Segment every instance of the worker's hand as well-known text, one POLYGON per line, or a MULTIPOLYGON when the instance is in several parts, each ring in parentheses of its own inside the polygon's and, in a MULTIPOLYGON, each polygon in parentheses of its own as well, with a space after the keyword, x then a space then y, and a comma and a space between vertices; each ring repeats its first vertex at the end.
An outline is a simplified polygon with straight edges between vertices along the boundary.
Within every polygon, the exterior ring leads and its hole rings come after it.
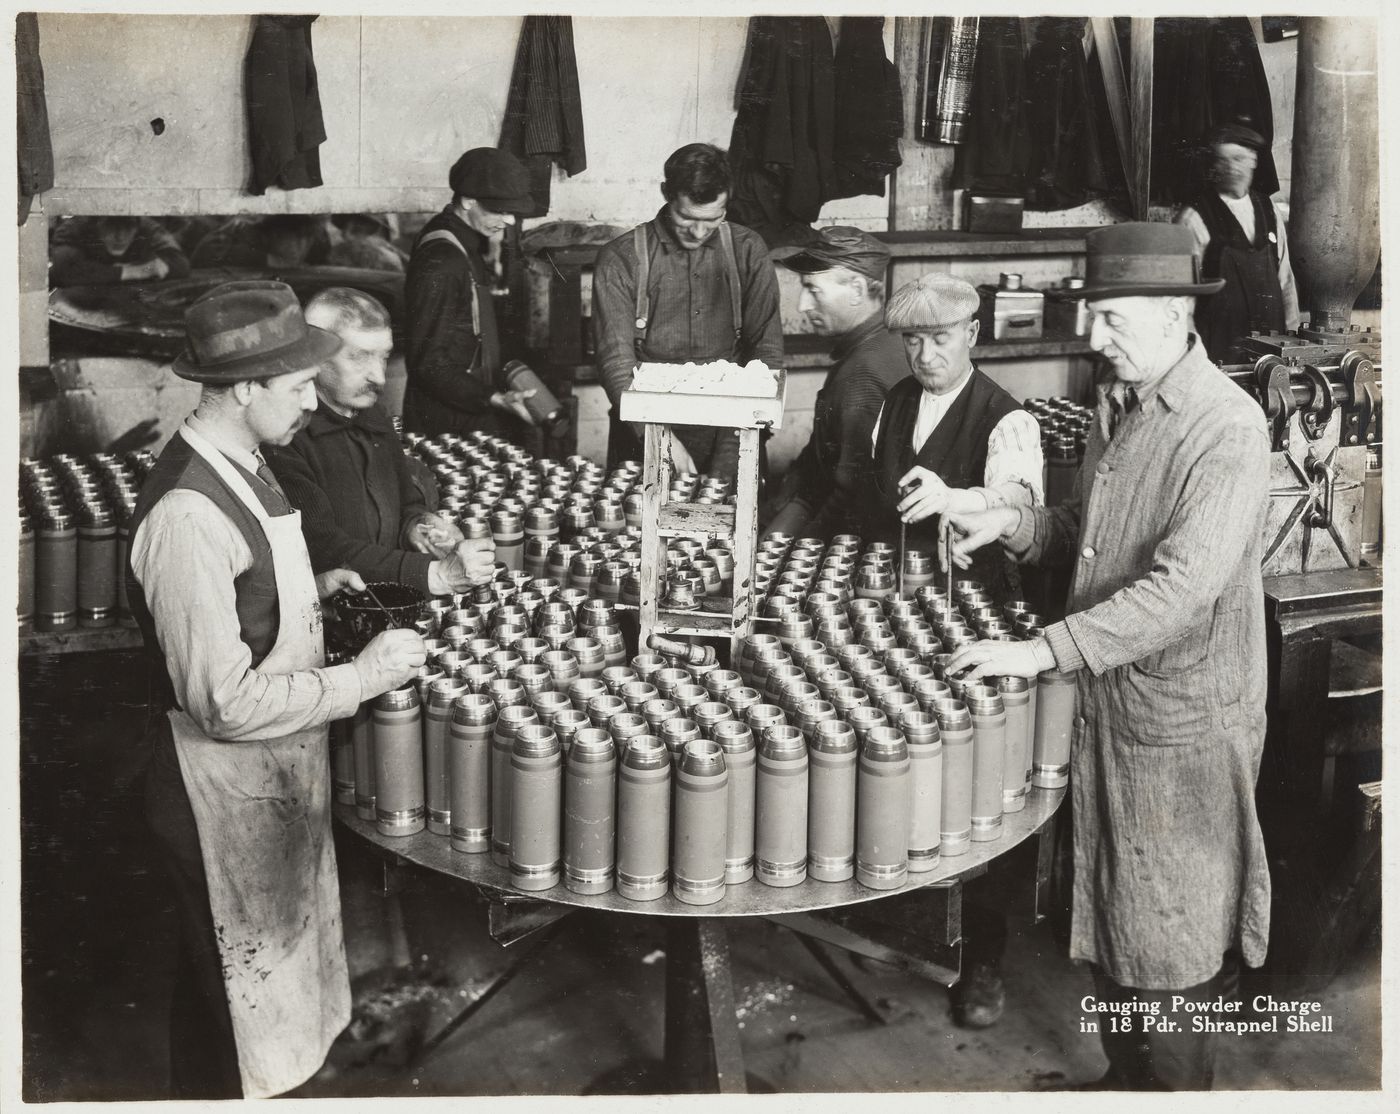
POLYGON ((489 539, 462 540, 445 559, 433 562, 429 570, 429 589, 433 595, 442 595, 466 592, 472 588, 490 582, 494 572, 494 543, 489 539))
POLYGON ((695 461, 688 450, 672 430, 670 434, 669 454, 674 474, 689 472, 698 473, 695 461))
POLYGON ((494 393, 489 400, 493 407, 514 415, 529 425, 533 426, 537 423, 525 403, 526 399, 533 397, 536 393, 534 389, 523 391, 504 391, 494 393))
POLYGON ((802 529, 810 519, 806 506, 796 500, 791 500, 782 507, 765 528, 766 534, 779 533, 794 537, 800 536, 802 529))
POLYGON ((356 593, 364 592, 366 585, 359 573, 345 568, 337 568, 323 572, 315 577, 318 598, 324 600, 344 589, 356 593))
POLYGON ((410 548, 438 559, 446 558, 463 539, 462 531, 451 518, 436 512, 425 512, 415 517, 407 530, 407 540, 410 548))
POLYGON ((952 490, 937 474, 926 468, 915 466, 900 478, 899 487, 903 496, 897 506, 897 510, 904 522, 912 524, 945 512, 948 508, 952 490))
POLYGON ((999 507, 983 511, 966 513, 950 512, 942 520, 939 550, 939 568, 948 569, 945 558, 948 551, 948 535, 952 537, 951 552, 954 566, 966 570, 971 564, 971 554, 989 544, 1012 536, 1020 520, 1020 510, 1016 507, 999 507))
POLYGON ((945 674, 957 676, 964 685, 976 682, 986 677, 1012 676, 1030 678, 1057 665, 1046 638, 1037 638, 1030 641, 1010 642, 982 640, 958 650, 945 665, 945 674))
POLYGON ((361 683, 362 701, 399 687, 414 677, 417 670, 426 662, 426 651, 421 636, 412 628, 399 628, 386 631, 376 636, 353 661, 361 683))

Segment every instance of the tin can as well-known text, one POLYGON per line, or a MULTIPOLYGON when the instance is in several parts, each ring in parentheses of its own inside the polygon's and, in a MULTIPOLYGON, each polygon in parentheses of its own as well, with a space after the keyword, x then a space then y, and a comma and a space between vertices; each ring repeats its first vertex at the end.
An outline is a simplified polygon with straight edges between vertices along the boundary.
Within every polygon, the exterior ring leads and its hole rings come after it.
POLYGON ((491 822, 490 851, 492 862, 508 870, 510 864, 512 829, 511 807, 514 799, 511 785, 513 748, 516 735, 521 728, 538 724, 538 716, 529 705, 517 704, 499 708, 492 736, 491 771, 491 822))
POLYGON ((518 889, 529 891, 546 891, 559 883, 562 869, 562 848, 561 827, 563 783, 563 759, 558 741, 551 727, 535 724, 521 727, 516 733, 512 748, 511 769, 511 840, 509 864, 512 884, 518 889))
POLYGON ((973 728, 970 713, 960 700, 949 697, 936 700, 933 709, 941 733, 943 758, 940 821, 940 853, 942 857, 950 857, 966 853, 970 847, 971 833, 973 756, 973 728))
POLYGON ((999 838, 1003 825, 1002 812, 1003 764, 1006 747, 1006 717, 1004 705, 996 688, 983 682, 964 686, 963 699, 970 713, 973 727, 973 762, 971 840, 984 842, 999 838))
POLYGON ((78 627, 78 539, 74 517, 58 506, 49 506, 38 520, 35 544, 35 625, 39 631, 61 631, 78 627))
POLYGON ((908 865, 910 873, 923 873, 934 870, 940 859, 942 784, 942 742, 936 718, 933 714, 922 711, 905 713, 900 722, 908 747, 910 762, 910 827, 908 841, 908 865))
POLYGON ((490 835, 492 740, 497 712, 489 697, 476 693, 463 693, 454 700, 447 738, 450 824, 450 844, 454 850, 466 853, 484 853, 490 850, 490 835))
POLYGON ((423 724, 423 742, 427 819, 428 830, 438 835, 451 835, 451 826, 448 738, 454 705, 458 697, 469 694, 470 690, 466 683, 456 678, 440 678, 429 685, 423 724))
POLYGON ((417 689, 411 683, 381 695, 374 700, 372 713, 375 763, 375 797, 376 829, 383 836, 406 836, 424 830, 426 817, 421 705, 417 689))
POLYGON ((1002 808, 1006 814, 1024 810, 1029 785, 1026 756, 1033 743, 1033 727, 1029 718, 1029 688, 1024 678, 1004 676, 999 678, 997 686, 1005 712, 1005 748, 1003 762, 1002 808))
POLYGON ((1077 681, 1073 673, 1050 670, 1038 674, 1033 764, 1033 783, 1036 787, 1049 789, 1062 788, 1068 783, 1070 756, 1074 728, 1077 681))
POLYGON ((723 749, 712 740, 697 738, 686 743, 675 773, 674 814, 674 843, 672 855, 672 893, 678 900, 691 905, 711 905, 724 897, 727 848, 727 798, 728 776, 723 749))
POLYGON ((807 845, 808 874, 816 880, 828 882, 844 881, 852 877, 855 870, 855 821, 856 815, 858 744, 854 730, 847 724, 831 718, 816 722, 809 738, 809 808, 807 845))
POLYGON ((616 888, 619 894, 632 900, 655 900, 667 892, 669 872, 672 764, 664 744, 655 735, 640 735, 631 739, 622 760, 618 779, 616 888))
POLYGON ((615 852, 617 771, 617 748, 611 735, 602 729, 580 726, 574 735, 565 765, 564 812, 564 881, 567 889, 578 894, 598 894, 608 892, 614 885, 616 858, 615 852))
POLYGON ((800 884, 807 875, 807 846, 809 767, 807 748, 801 733, 797 728, 780 723, 769 727, 760 735, 756 767, 756 875, 760 881, 770 886, 787 887, 800 884))
POLYGON ((883 890, 895 889, 906 883, 908 871, 908 841, 911 824, 910 758, 905 735, 897 729, 881 727, 872 731, 861 748, 858 767, 856 823, 856 880, 868 888, 883 890))

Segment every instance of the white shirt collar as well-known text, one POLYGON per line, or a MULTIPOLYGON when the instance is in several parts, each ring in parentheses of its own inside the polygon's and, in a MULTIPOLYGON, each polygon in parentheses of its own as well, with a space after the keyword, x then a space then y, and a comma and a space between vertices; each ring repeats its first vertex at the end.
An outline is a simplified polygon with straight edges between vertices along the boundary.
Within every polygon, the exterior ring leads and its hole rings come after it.
POLYGON ((968 386, 972 377, 972 371, 970 370, 959 385, 954 390, 938 396, 927 390, 922 391, 912 437, 914 451, 919 451, 942 419, 968 386))
POLYGON ((196 414, 192 413, 187 417, 185 424, 198 435, 205 439, 224 455, 248 472, 256 474, 262 461, 259 456, 234 443, 229 437, 207 421, 198 418, 196 414))

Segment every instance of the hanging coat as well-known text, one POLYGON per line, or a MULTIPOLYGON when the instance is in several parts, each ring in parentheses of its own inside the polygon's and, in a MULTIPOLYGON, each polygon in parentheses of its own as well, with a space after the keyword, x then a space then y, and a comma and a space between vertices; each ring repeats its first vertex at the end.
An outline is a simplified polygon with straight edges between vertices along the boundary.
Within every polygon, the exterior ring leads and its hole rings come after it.
POLYGON ((24 12, 16 14, 16 68, 19 223, 23 224, 27 218, 33 196, 50 189, 54 183, 54 161, 47 109, 37 14, 24 12))
POLYGON ((1273 134, 1272 100, 1254 32, 1248 18, 1157 18, 1154 31, 1152 201, 1162 204, 1190 203, 1204 186, 1201 139, 1217 124, 1245 119, 1265 140, 1252 185, 1269 197, 1278 191, 1279 183, 1271 149, 1273 134))
POLYGON ((841 19, 839 40, 834 59, 833 183, 826 200, 864 194, 885 195, 885 178, 902 164, 899 145, 903 132, 903 104, 897 68, 886 56, 883 35, 884 17, 846 17, 841 19))
POLYGON ((1024 197, 1031 153, 1025 102, 1025 70, 1020 19, 985 17, 979 20, 979 42, 974 65, 967 141, 956 147, 952 186, 974 192, 1024 197))
POLYGON ((499 143, 500 148, 516 155, 529 171, 535 209, 522 216, 544 216, 549 211, 552 168, 557 163, 571 177, 587 168, 579 83, 570 16, 526 16, 522 23, 499 143))
POLYGON ((758 231, 769 245, 809 242, 816 237, 811 227, 831 189, 834 124, 833 56, 830 31, 823 17, 761 17, 750 19, 747 68, 740 85, 739 107, 733 128, 729 152, 733 182, 728 218, 758 231))
POLYGON ((285 191, 322 185, 318 147, 326 138, 312 49, 311 26, 318 16, 284 16, 258 15, 245 61, 245 92, 252 168, 249 192, 260 196, 272 185, 285 191))

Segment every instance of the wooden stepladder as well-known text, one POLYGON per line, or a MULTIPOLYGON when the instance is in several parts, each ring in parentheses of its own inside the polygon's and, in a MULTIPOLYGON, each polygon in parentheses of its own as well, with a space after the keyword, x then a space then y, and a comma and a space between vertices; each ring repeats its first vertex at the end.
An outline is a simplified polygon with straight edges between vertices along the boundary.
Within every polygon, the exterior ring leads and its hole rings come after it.
POLYGON ((772 397, 623 391, 620 412, 622 420, 644 423, 643 493, 640 586, 640 634, 643 647, 653 633, 679 637, 729 638, 732 663, 738 660, 740 646, 752 631, 756 608, 754 578, 758 519, 760 430, 781 427, 785 394, 785 373, 779 370, 772 397), (666 503, 674 471, 671 450, 673 439, 669 425, 711 426, 738 430, 739 450, 734 504, 666 503), (668 610, 664 607, 667 586, 664 574, 668 538, 689 536, 727 545, 734 558, 731 598, 705 597, 699 610, 668 610))

